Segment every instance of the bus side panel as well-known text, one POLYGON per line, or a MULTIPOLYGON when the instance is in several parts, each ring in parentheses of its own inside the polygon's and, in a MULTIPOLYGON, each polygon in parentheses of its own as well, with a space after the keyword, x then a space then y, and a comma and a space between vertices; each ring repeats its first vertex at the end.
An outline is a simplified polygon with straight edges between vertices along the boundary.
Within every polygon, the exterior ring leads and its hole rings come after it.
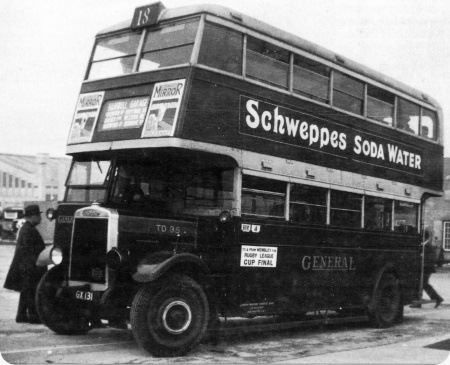
POLYGON ((282 222, 243 218, 239 233, 240 259, 235 288, 239 295, 241 309, 244 313, 253 314, 284 313, 323 309, 354 308, 363 308, 371 297, 377 275, 384 267, 391 267, 401 280, 404 291, 403 296, 406 302, 410 302, 417 291, 418 275, 413 269, 420 259, 417 251, 405 246, 406 239, 392 233, 381 240, 378 233, 364 233, 358 230, 323 227, 314 228, 297 226, 282 222), (271 257, 274 262, 265 261, 266 257, 271 257))
MULTIPOLYGON (((192 140, 208 142, 328 167, 386 179, 438 190, 442 190, 442 182, 439 178, 442 172, 442 146, 411 136, 388 127, 366 122, 361 119, 312 103, 236 79, 206 71, 195 69, 184 122, 180 137, 192 140), (330 144, 318 148, 319 144, 304 147, 300 147, 300 138, 289 137, 285 128, 283 136, 273 122, 276 107, 280 113, 288 111, 300 121, 307 120, 310 125, 325 126, 330 131, 335 131, 346 135, 346 149, 332 148, 330 144), (264 131, 260 124, 256 129, 246 128, 245 116, 253 117, 245 109, 247 100, 259 101, 261 114, 263 104, 270 109, 272 119, 266 119, 271 126, 270 130, 264 131), (353 152, 356 147, 354 140, 358 135, 378 146, 383 146, 383 153, 377 152, 375 157, 365 155, 358 149, 359 153, 353 152), (414 168, 400 158, 391 156, 389 151, 395 147, 398 154, 402 149, 412 152, 414 168)), ((364 140, 359 140, 359 147, 364 140)))

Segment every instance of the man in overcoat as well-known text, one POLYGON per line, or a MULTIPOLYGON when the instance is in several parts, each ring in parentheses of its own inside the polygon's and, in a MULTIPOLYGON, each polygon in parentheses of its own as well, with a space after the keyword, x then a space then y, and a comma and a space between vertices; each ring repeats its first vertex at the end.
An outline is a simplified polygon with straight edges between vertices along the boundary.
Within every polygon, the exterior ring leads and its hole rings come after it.
POLYGON ((41 212, 38 205, 25 206, 25 217, 26 221, 20 229, 17 240, 15 253, 4 284, 4 288, 20 292, 20 296, 16 320, 17 323, 40 323, 35 304, 35 298, 36 288, 41 278, 48 269, 45 267, 40 267, 36 266, 36 261, 41 251, 45 249, 45 244, 40 234, 36 228, 37 225, 41 223, 41 212))

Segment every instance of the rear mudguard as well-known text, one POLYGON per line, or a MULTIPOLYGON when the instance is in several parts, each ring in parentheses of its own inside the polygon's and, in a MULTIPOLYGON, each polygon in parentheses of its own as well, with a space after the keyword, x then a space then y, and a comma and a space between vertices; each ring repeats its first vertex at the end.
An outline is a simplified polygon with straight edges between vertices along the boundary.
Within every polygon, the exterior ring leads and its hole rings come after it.
MULTIPOLYGON (((375 293, 377 292, 379 284, 383 275, 387 273, 390 273, 397 277, 398 277, 394 264, 388 263, 379 271, 375 277, 373 288, 371 295, 370 300, 368 307, 369 311, 373 311, 374 309, 374 301, 375 293)), ((400 283, 401 285, 401 280, 400 283)))
POLYGON ((160 261, 155 262, 155 257, 150 257, 146 258, 140 262, 136 269, 136 271, 132 276, 135 281, 140 282, 149 282, 155 280, 168 271, 176 266, 184 266, 186 265, 205 274, 209 274, 209 269, 203 260, 197 256, 189 253, 172 254, 170 257, 159 257, 160 261))

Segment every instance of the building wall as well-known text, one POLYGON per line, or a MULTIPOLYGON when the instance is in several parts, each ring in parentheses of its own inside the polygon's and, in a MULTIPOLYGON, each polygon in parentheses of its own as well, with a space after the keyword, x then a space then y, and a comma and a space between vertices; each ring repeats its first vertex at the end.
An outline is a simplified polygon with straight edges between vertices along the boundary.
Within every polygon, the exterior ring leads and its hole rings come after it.
POLYGON ((425 208, 425 227, 428 227, 432 231, 433 243, 438 247, 444 261, 445 262, 450 262, 450 249, 444 249, 444 222, 450 222, 450 158, 444 158, 444 196, 439 198, 432 198, 428 199, 425 208))
POLYGON ((31 201, 53 201, 62 200, 65 188, 64 186, 71 159, 66 157, 51 157, 47 154, 42 153, 35 156, 4 154, 0 154, 0 209, 2 210, 7 207, 24 207, 26 202, 31 201))

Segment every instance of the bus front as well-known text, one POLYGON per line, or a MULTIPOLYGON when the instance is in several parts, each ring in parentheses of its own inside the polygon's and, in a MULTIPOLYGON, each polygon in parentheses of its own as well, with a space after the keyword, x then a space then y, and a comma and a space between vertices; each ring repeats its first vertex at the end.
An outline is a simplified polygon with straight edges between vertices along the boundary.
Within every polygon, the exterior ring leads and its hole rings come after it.
MULTIPOLYGON (((124 327, 131 316, 139 327, 141 311, 132 307, 142 307, 141 284, 151 282, 168 271, 173 272, 166 287, 193 286, 192 291, 200 291, 191 281, 202 282, 208 279, 211 268, 206 266, 201 256, 209 253, 201 248, 205 241, 219 243, 232 233, 226 227, 236 210, 234 188, 238 173, 236 159, 221 152, 218 148, 180 138, 186 106, 191 69, 190 62, 198 47, 196 41, 201 15, 192 11, 184 17, 166 10, 159 2, 143 9, 158 14, 144 27, 124 24, 98 34, 78 100, 69 135, 67 152, 74 159, 67 179, 65 201, 50 215, 56 220, 55 241, 50 257, 55 265, 38 287, 37 305, 42 320, 52 330, 61 334, 83 334, 107 320, 111 326, 124 327)), ((203 305, 203 315, 197 316, 199 301, 205 301, 203 293, 191 294, 184 300, 166 298, 161 310, 167 345, 150 350, 155 354, 181 353, 201 340, 209 320, 209 305, 203 305)), ((137 328, 137 339, 143 336, 137 328)))

